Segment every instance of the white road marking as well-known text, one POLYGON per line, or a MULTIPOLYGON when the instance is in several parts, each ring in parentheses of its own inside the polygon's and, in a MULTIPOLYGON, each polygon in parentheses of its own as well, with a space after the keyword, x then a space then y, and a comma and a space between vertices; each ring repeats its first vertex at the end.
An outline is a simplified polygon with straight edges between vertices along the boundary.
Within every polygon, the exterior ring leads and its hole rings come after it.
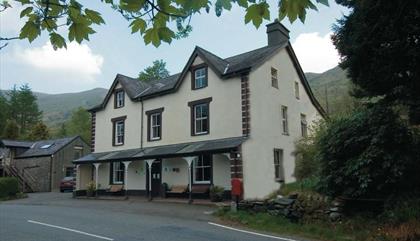
POLYGON ((35 221, 31 220, 27 220, 27 222, 31 223, 45 226, 55 228, 64 230, 81 234, 106 240, 113 241, 114 239, 98 235, 92 234, 85 232, 73 229, 62 227, 45 223, 35 221))
POLYGON ((208 222, 208 224, 223 228, 239 232, 250 234, 263 237, 280 240, 285 241, 299 241, 294 239, 284 238, 275 236, 264 234, 248 231, 235 228, 218 224, 216 223, 208 222))

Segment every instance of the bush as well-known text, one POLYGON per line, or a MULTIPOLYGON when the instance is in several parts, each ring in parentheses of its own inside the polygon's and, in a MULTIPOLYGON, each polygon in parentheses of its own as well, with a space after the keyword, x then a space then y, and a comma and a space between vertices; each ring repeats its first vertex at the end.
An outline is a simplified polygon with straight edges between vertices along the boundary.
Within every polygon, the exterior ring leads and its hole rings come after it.
POLYGON ((344 196, 356 198, 384 198, 401 191, 411 191, 419 184, 418 163, 413 150, 416 150, 414 134, 404 122, 389 108, 378 104, 367 108, 356 111, 348 117, 343 117, 332 120, 328 123, 328 128, 319 137, 317 158, 320 164, 320 181, 318 187, 321 192, 334 197, 339 196, 344 196))
POLYGON ((212 186, 209 191, 210 198, 212 202, 219 202, 223 200, 223 196, 225 189, 223 187, 217 186, 212 186))
POLYGON ((12 177, 0 177, 0 198, 4 198, 14 196, 19 192, 18 181, 16 178, 12 177))

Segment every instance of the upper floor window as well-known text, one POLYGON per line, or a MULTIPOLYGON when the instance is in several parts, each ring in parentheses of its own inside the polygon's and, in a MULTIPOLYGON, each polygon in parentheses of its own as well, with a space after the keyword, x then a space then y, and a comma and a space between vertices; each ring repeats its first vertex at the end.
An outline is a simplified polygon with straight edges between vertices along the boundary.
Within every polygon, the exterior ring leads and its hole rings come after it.
POLYGON ((115 93, 115 102, 114 104, 115 108, 120 108, 124 106, 125 98, 124 100, 125 96, 125 92, 122 90, 117 90, 115 93))
POLYGON ((188 104, 191 108, 191 135, 201 135, 208 134, 209 132, 210 126, 210 122, 209 103, 211 102, 212 98, 210 98, 212 97, 196 101, 190 102, 188 104))
POLYGON ((272 87, 274 87, 278 89, 278 76, 277 69, 273 68, 271 68, 271 83, 272 87))
POLYGON ((125 130, 125 122, 126 116, 122 116, 124 117, 120 117, 114 118, 111 120, 113 124, 113 145, 116 146, 122 145, 124 144, 125 130))
POLYGON ((295 82, 294 87, 295 95, 296 99, 300 99, 299 87, 299 83, 297 82, 295 82))
POLYGON ((306 119, 306 115, 302 114, 301 115, 301 133, 302 137, 306 137, 308 136, 307 123, 306 119))
POLYGON ((194 170, 193 174, 194 176, 194 183, 206 184, 210 184, 211 182, 211 173, 212 167, 211 163, 212 163, 211 159, 211 155, 201 155, 199 156, 194 161, 194 166, 193 164, 194 170))
POLYGON ((275 180, 277 181, 284 182, 284 177, 283 158, 283 150, 281 149, 274 149, 274 168, 275 180))
POLYGON ((288 127, 288 119, 287 108, 286 106, 282 106, 281 109, 282 126, 282 132, 284 135, 288 135, 289 134, 288 127))
POLYGON ((154 110, 146 111, 146 113, 148 117, 148 141, 151 141, 160 140, 162 136, 162 113, 164 109, 165 108, 160 108, 154 110))
POLYGON ((207 66, 201 66, 203 67, 198 67, 192 70, 192 89, 198 89, 206 87, 208 83, 208 77, 207 66))

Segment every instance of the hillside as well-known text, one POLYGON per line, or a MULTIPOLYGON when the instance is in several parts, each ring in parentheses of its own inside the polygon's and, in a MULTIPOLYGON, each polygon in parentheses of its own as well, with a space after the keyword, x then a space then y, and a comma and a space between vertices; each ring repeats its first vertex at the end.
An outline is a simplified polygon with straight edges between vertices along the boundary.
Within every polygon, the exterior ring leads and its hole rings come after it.
MULTIPOLYGON (((38 104, 43 113, 43 120, 49 127, 56 128, 70 118, 71 111, 79 107, 89 108, 100 103, 103 99, 107 92, 107 89, 99 88, 90 90, 76 93, 48 94, 36 92, 34 93, 38 99, 38 104)), ((350 108, 348 106, 353 102, 348 94, 350 83, 345 72, 339 66, 322 73, 306 73, 309 84, 310 84, 315 95, 326 111, 327 109, 326 100, 328 95, 328 105, 329 113, 335 113, 350 108)))

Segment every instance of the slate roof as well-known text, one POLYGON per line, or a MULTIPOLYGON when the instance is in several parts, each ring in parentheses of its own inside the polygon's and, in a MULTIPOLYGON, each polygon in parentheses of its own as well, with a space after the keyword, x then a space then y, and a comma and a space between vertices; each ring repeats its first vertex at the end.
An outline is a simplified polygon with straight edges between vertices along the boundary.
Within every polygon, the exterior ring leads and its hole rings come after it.
POLYGON ((99 162, 105 162, 123 160, 138 160, 154 158, 160 158, 192 155, 198 153, 209 152, 218 153, 216 152, 228 151, 241 145, 247 139, 244 137, 231 137, 233 138, 228 138, 195 142, 158 146, 152 147, 140 148, 117 151, 94 153, 89 154, 72 162, 76 164, 81 164, 99 162))
POLYGON ((46 156, 52 155, 54 154, 70 143, 77 138, 79 138, 79 136, 73 136, 75 137, 60 138, 62 139, 46 140, 38 141, 33 144, 30 149, 29 149, 23 153, 16 157, 16 159, 35 157, 46 156))
POLYGON ((304 87, 308 93, 312 102, 317 108, 321 115, 326 116, 324 111, 321 106, 315 98, 311 90, 304 74, 300 66, 292 48, 289 42, 286 41, 277 45, 272 45, 266 46, 247 52, 233 56, 224 59, 200 47, 196 46, 188 62, 181 73, 177 73, 166 78, 146 82, 119 74, 116 77, 113 84, 104 100, 101 104, 90 109, 89 111, 96 111, 104 108, 112 94, 117 83, 119 82, 129 97, 134 101, 168 93, 176 91, 182 80, 189 71, 189 67, 196 56, 201 57, 220 78, 227 79, 245 74, 258 67, 281 49, 286 48, 291 57, 297 71, 303 83, 304 87))
POLYGON ((23 141, 11 140, 3 139, 5 140, 0 140, 0 146, 9 147, 26 148, 30 148, 34 143, 35 142, 23 141))

